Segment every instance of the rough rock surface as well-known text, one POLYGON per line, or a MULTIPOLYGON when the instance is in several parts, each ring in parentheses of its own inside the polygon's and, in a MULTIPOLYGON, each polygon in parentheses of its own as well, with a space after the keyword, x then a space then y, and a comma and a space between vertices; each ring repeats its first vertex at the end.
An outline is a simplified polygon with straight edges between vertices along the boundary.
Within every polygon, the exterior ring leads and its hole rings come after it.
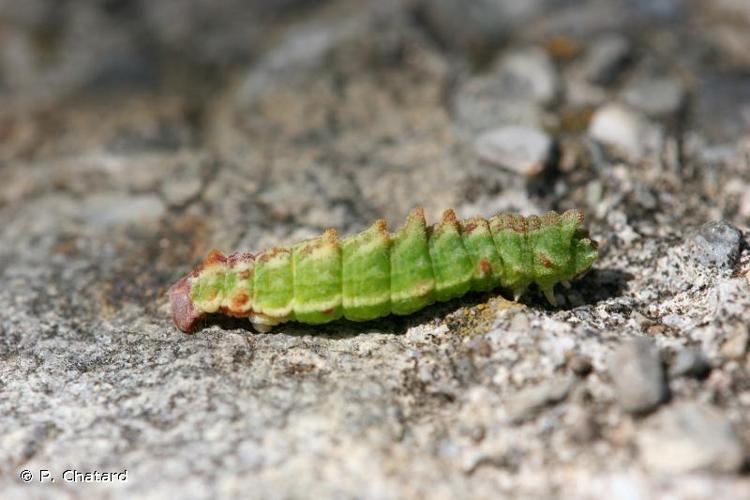
POLYGON ((650 498, 750 498, 747 455, 750 438, 750 258, 746 193, 750 190, 750 135, 747 51, 740 50, 748 24, 743 2, 618 0, 482 1, 465 10, 461 1, 362 0, 49 2, 0 0, 0 498, 518 498, 650 498), (180 334, 170 322, 165 290, 212 249, 254 250, 307 238, 333 226, 343 235, 383 216, 394 226, 419 203, 433 220, 451 205, 462 216, 516 209, 526 214, 580 207, 602 254, 594 270, 568 290, 556 290, 559 307, 553 308, 536 292, 516 306, 497 293, 477 294, 410 315, 364 324, 288 325, 257 335, 245 321, 215 319, 193 335, 180 334), (667 367, 697 348, 711 370, 696 378, 687 367, 664 376, 670 395, 649 416, 628 413, 618 401, 619 367, 609 361, 622 344, 649 337, 667 367), (674 74, 685 84, 684 112, 642 118, 659 140, 641 144, 639 132, 611 126, 606 141, 593 141, 587 132, 595 109, 613 109, 628 84, 674 74), (535 127, 560 145, 547 170, 532 179, 478 160, 473 145, 482 132, 510 124, 535 127), (627 40, 627 53, 597 78, 581 77, 581 68, 603 36, 627 40), (737 228, 702 248, 730 256, 731 266, 699 265, 693 239, 705 223, 721 220, 737 228), (64 470, 127 472, 127 482, 74 484, 61 477, 64 470), (544 74, 545 84, 520 88, 514 82, 544 74), (627 146, 623 159, 599 143, 627 146), (57 481, 38 482, 40 468, 51 471, 57 481), (19 477, 25 469, 37 474, 29 484, 19 477))

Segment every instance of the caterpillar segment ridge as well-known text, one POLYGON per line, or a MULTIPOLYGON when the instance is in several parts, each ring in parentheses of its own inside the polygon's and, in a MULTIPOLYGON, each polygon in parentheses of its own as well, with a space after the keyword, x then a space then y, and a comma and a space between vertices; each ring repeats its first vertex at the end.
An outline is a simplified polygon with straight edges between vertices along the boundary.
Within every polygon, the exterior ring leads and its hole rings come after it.
POLYGON ((344 318, 353 321, 367 321, 393 314, 409 315, 437 301, 448 301, 472 291, 486 291, 501 288, 509 290, 516 301, 535 283, 551 304, 556 305, 554 286, 559 283, 567 286, 588 271, 598 256, 597 244, 583 227, 584 216, 580 210, 569 210, 560 215, 552 211, 542 216, 502 214, 486 219, 480 217, 458 220, 453 210, 445 210, 439 223, 427 227, 423 210, 417 207, 409 215, 404 225, 390 234, 384 220, 378 220, 362 232, 339 239, 334 229, 327 230, 319 237, 301 242, 289 248, 273 248, 257 254, 237 253, 227 256, 213 250, 199 266, 172 286, 169 293, 174 323, 183 332, 194 331, 206 315, 218 313, 236 317, 248 317, 257 331, 268 331, 275 325, 290 321, 316 325, 344 318))

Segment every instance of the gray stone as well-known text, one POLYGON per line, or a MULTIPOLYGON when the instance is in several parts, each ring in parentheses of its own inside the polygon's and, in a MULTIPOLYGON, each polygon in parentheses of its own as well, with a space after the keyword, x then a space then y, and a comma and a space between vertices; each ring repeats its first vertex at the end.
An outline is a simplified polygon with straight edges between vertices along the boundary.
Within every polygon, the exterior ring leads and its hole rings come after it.
POLYGON ((729 270, 734 267, 739 256, 742 238, 742 234, 735 226, 724 220, 706 222, 690 239, 691 247, 694 251, 691 256, 700 265, 721 270, 729 270))
POLYGON ((459 123, 472 133, 480 132, 503 125, 520 125, 539 126, 545 118, 544 108, 554 100, 559 92, 560 84, 556 69, 546 52, 538 47, 530 46, 522 48, 515 48, 501 54, 496 61, 487 71, 463 80, 458 84, 453 97, 455 110, 459 123))
POLYGON ((523 125, 538 127, 543 120, 544 113, 542 105, 536 99, 531 87, 524 85, 520 85, 512 78, 502 78, 498 73, 491 73, 470 78, 460 84, 457 89, 454 97, 456 117, 461 125, 471 133, 480 133, 499 126, 512 125, 523 125))
POLYGON ((618 77, 628 61, 631 53, 631 45, 627 38, 617 33, 611 33, 599 37, 588 50, 581 65, 581 71, 585 79, 592 83, 602 85, 609 85, 618 77))
POLYGON ((688 347, 680 350, 676 355, 672 361, 669 368, 669 376, 674 377, 688 376, 691 377, 702 377, 708 374, 711 369, 711 365, 701 350, 696 347, 688 347))
POLYGON ((672 116, 681 109, 685 101, 685 87, 679 79, 670 77, 656 77, 654 78, 640 78, 628 84, 622 92, 622 98, 626 103, 650 116, 657 117, 672 116))
POLYGON ((741 442, 733 430, 730 422, 716 408, 693 402, 680 402, 664 409, 652 417, 638 434, 637 439, 641 459, 645 466, 655 472, 677 474, 698 471, 737 472, 744 465, 745 451, 741 442))
POLYGON ((609 362, 609 373, 615 387, 618 404, 625 410, 631 413, 645 413, 653 410, 667 398, 668 392, 659 352, 652 339, 640 337, 625 342, 618 347, 610 357, 609 362))
POLYGON ((515 394, 508 403, 508 414, 511 422, 518 424, 528 420, 539 414, 539 412, 547 406, 561 402, 566 398, 573 386, 573 379, 569 377, 564 377, 550 381, 531 387, 522 390, 515 394))
POLYGON ((483 160, 522 175, 530 177, 540 174, 550 162, 553 148, 553 142, 547 134, 536 128, 525 126, 506 126, 486 132, 477 138, 474 145, 477 155, 483 160))

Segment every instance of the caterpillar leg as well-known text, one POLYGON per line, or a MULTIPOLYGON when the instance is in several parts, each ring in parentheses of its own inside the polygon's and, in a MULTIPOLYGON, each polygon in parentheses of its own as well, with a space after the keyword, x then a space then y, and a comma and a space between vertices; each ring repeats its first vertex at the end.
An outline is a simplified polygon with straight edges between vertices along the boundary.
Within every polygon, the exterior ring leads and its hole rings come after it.
POLYGON ((273 328, 274 325, 266 324, 265 323, 253 322, 251 319, 251 323, 253 327, 257 332, 262 333, 266 333, 270 332, 273 328))
POLYGON ((510 289, 513 295, 514 301, 517 302, 519 301, 526 291, 528 287, 527 285, 519 285, 521 286, 511 287, 510 289))
POLYGON ((548 287, 550 288, 543 288, 542 291, 544 295, 548 301, 552 306, 557 306, 557 301, 555 296, 553 287, 548 287))
POLYGON ((267 316, 258 314, 252 314, 249 319, 253 327, 257 332, 262 333, 266 333, 270 332, 274 326, 284 321, 279 320, 275 320, 267 316))

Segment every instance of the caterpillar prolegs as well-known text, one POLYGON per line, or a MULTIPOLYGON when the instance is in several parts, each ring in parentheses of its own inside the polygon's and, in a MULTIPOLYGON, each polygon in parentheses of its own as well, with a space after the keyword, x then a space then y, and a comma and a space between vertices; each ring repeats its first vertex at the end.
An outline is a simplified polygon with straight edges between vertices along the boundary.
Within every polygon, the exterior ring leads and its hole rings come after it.
POLYGON ((258 331, 266 331, 276 324, 292 320, 308 324, 320 324, 343 318, 355 321, 367 321, 392 314, 407 315, 437 301, 447 301, 471 291, 485 291, 500 287, 509 289, 517 301, 532 283, 536 284, 550 302, 555 306, 554 286, 558 283, 566 284, 587 272, 597 257, 597 245, 583 228, 583 212, 571 209, 560 215, 552 211, 540 217, 503 214, 486 219, 477 217, 459 221, 452 209, 445 211, 440 222, 428 228, 422 208, 417 208, 410 213, 405 224, 393 234, 389 233, 384 220, 378 220, 363 232, 338 240, 335 230, 329 229, 322 236, 299 243, 290 248, 274 248, 257 254, 237 253, 227 256, 215 250, 190 274, 173 285, 169 292, 174 322, 181 331, 190 332, 204 315, 218 312, 237 317, 248 317, 258 331))

